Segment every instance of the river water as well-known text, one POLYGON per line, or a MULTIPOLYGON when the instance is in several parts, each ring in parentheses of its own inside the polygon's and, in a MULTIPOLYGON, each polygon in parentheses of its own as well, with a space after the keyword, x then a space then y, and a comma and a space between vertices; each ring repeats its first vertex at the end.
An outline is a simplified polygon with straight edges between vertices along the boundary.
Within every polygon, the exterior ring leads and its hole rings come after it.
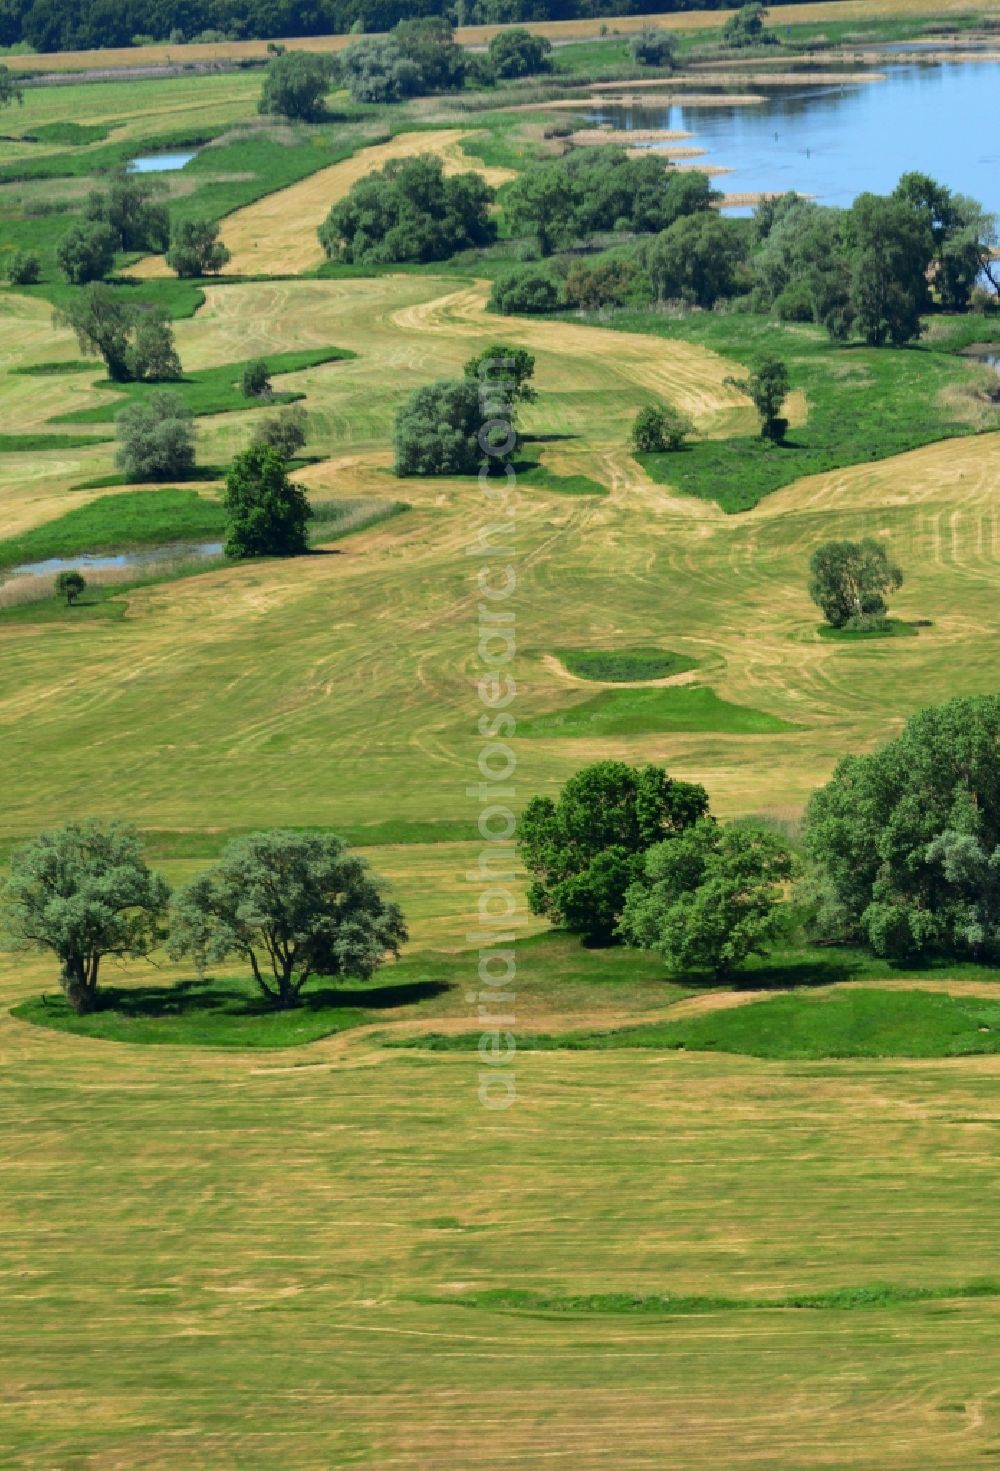
POLYGON ((714 182, 727 192, 798 191, 831 205, 848 205, 860 191, 890 192, 903 172, 913 169, 924 171, 956 191, 976 197, 992 212, 1000 212, 1000 63, 976 61, 941 64, 901 64, 878 68, 888 79, 854 84, 747 90, 766 95, 765 104, 687 108, 683 106, 607 107, 593 114, 594 120, 620 127, 685 129, 697 135, 689 143, 707 150, 703 162, 731 168, 714 182))

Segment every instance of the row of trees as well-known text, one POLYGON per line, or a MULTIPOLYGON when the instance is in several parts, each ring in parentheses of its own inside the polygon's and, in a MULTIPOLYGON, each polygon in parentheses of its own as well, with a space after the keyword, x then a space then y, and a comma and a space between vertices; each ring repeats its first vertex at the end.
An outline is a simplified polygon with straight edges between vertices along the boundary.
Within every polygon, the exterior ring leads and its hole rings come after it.
MULTIPOLYGON (((369 37, 351 44, 336 59, 329 74, 347 87, 354 101, 373 103, 395 103, 412 96, 460 90, 468 85, 491 86, 498 82, 546 73, 552 69, 551 42, 518 27, 505 30, 492 37, 484 53, 469 52, 456 44, 450 22, 442 16, 402 20, 387 36, 369 37)), ((288 65, 284 58, 271 66, 288 65)))
POLYGON ((39 51, 129 46, 135 38, 182 44, 186 41, 319 36, 350 31, 383 33, 405 19, 444 15, 457 24, 504 24, 635 14, 668 14, 693 9, 727 9, 719 0, 625 0, 455 0, 447 6, 439 0, 312 0, 307 6, 299 0, 117 0, 113 5, 104 0, 5 0, 0 9, 0 47, 25 42, 39 51))
POLYGON ((229 842, 220 861, 176 893, 147 865, 138 833, 129 824, 88 820, 45 833, 14 850, 0 901, 0 921, 8 947, 51 952, 60 964, 59 980, 70 1006, 80 1015, 98 1009, 103 962, 147 957, 164 944, 173 958, 192 957, 199 971, 234 956, 247 965, 264 999, 277 1010, 296 1006, 309 980, 316 976, 370 978, 389 956, 397 956, 407 936, 404 917, 362 860, 338 836, 279 830, 258 832, 229 842))

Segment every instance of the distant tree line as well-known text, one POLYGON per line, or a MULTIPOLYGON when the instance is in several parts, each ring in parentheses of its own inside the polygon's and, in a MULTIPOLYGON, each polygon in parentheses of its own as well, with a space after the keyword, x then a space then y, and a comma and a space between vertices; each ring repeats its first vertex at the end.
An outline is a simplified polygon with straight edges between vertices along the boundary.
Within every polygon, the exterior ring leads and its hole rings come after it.
MULTIPOLYGON (((459 24, 503 24, 639 14, 670 14, 688 10, 725 8, 722 0, 458 0, 446 6, 439 0, 86 0, 72 4, 67 0, 0 0, 0 47, 25 42, 39 51, 129 46, 137 39, 179 44, 198 39, 241 39, 315 36, 353 31, 368 33, 386 32, 402 20, 440 15, 459 24)), ((775 6, 791 0, 771 0, 775 6)))

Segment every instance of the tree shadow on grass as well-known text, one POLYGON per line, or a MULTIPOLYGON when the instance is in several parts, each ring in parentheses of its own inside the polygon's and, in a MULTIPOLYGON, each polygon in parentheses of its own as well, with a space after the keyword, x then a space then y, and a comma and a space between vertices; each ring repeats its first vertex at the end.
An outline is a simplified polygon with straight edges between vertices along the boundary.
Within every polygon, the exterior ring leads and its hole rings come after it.
MULTIPOLYGON (((273 1014, 275 1008, 259 993, 235 982, 187 980, 168 985, 101 988, 99 1009, 134 1018, 174 1017, 215 1014, 251 1016, 273 1014)), ((368 987, 322 986, 304 991, 297 1009, 301 1012, 318 1012, 345 1008, 367 1011, 385 1010, 412 1005, 431 999, 452 988, 446 981, 421 980, 368 987)), ((43 996, 43 1003, 48 1005, 53 998, 43 996)))

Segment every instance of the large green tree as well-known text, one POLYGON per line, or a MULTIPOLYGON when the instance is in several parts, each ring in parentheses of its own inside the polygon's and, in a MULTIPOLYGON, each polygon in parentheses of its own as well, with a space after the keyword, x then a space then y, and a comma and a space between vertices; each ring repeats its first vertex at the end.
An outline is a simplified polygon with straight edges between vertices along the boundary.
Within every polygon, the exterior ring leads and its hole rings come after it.
POLYGON ((205 218, 182 220, 174 226, 166 256, 167 265, 181 278, 193 278, 219 274, 230 258, 230 251, 219 239, 219 223, 205 218))
POLYGON ((810 561, 809 594, 831 626, 838 628, 847 626, 863 628, 885 617, 887 610, 886 596, 902 587, 904 573, 890 558, 886 546, 874 538, 866 538, 859 542, 843 540, 826 542, 815 550, 810 561))
POLYGON ((195 435, 192 413, 178 394, 158 389, 142 400, 128 404, 116 415, 115 424, 119 443, 115 462, 128 481, 147 482, 191 478, 195 463, 195 435))
POLYGON ((488 418, 481 401, 479 385, 469 378, 460 380, 431 383, 416 389, 403 404, 396 415, 394 435, 395 473, 399 476, 464 475, 477 473, 486 456, 478 437, 488 418))
POLYGON ((308 550, 308 522, 314 514, 304 491, 288 477, 285 456, 271 444, 255 443, 233 460, 226 477, 225 505, 228 530, 225 552, 228 557, 243 559, 261 556, 299 556, 308 550))
POLYGON ((79 221, 63 236, 56 249, 57 261, 68 282, 75 285, 82 285, 101 280, 108 275, 114 263, 116 244, 114 232, 105 221, 79 221))
POLYGON ((71 298, 64 307, 54 312, 55 324, 69 327, 76 335, 80 349, 90 355, 103 357, 111 380, 121 382, 130 381, 132 375, 129 362, 129 353, 136 326, 136 309, 123 297, 122 293, 103 283, 92 283, 71 298))
POLYGON ((929 954, 996 955, 1000 949, 1000 696, 960 697, 912 717, 899 737, 869 755, 847 757, 839 763, 831 781, 813 796, 807 810, 804 846, 848 935, 867 941, 878 954, 901 959, 929 954))
POLYGON ((175 956, 193 955, 200 968, 234 954, 249 964, 255 981, 266 1000, 278 1010, 296 1006, 308 981, 315 975, 369 979, 390 955, 396 955, 408 936, 401 909, 385 897, 364 860, 352 853, 338 836, 273 830, 238 838, 228 844, 220 862, 195 878, 177 895, 171 914, 170 949, 175 956))
POLYGON ((680 217, 650 242, 643 253, 644 264, 654 292, 661 299, 679 299, 704 308, 711 308, 717 300, 733 294, 737 286, 737 270, 746 255, 742 223, 721 217, 713 210, 705 209, 680 217))
POLYGON ((300 51, 289 51, 273 56, 268 64, 258 106, 258 113, 281 116, 298 121, 315 121, 324 115, 324 99, 329 89, 333 70, 332 59, 325 55, 300 51))
POLYGON ((761 422, 761 437, 777 443, 783 441, 787 428, 787 419, 781 416, 781 410, 790 390, 790 383, 787 365, 772 354, 759 359, 745 379, 729 378, 725 380, 745 393, 752 400, 761 422))
POLYGON ((519 829, 521 857, 531 877, 529 900, 533 913, 548 915, 555 923, 583 935, 591 944, 611 943, 622 912, 626 890, 641 872, 643 856, 650 847, 708 815, 708 793, 699 785, 674 780, 660 767, 635 768, 619 761, 604 761, 588 766, 569 779, 556 800, 537 796, 527 804, 519 829))
POLYGON ((925 214, 905 199, 863 193, 858 196, 844 220, 844 241, 851 269, 850 303, 854 329, 869 346, 902 345, 919 337, 921 330, 921 315, 930 305, 927 274, 934 252, 933 236, 925 214))
POLYGON ((494 76, 499 80, 507 80, 551 71, 553 63, 551 58, 552 46, 550 41, 519 27, 510 27, 497 32, 490 40, 488 48, 488 58, 494 76))
POLYGON ((148 955, 163 937, 162 920, 170 894, 166 882, 147 867, 136 829, 124 823, 87 820, 50 831, 17 848, 11 856, 9 876, 3 891, 3 930, 12 947, 54 952, 61 964, 60 983, 72 1008, 80 1014, 93 1011, 98 1004, 100 968, 105 957, 134 958, 148 955))
POLYGON ((660 952, 672 972, 707 969, 719 980, 753 954, 764 954, 777 938, 783 887, 791 875, 791 855, 786 844, 770 829, 745 823, 721 827, 706 818, 647 851, 641 875, 627 890, 619 931, 630 944, 660 952))

